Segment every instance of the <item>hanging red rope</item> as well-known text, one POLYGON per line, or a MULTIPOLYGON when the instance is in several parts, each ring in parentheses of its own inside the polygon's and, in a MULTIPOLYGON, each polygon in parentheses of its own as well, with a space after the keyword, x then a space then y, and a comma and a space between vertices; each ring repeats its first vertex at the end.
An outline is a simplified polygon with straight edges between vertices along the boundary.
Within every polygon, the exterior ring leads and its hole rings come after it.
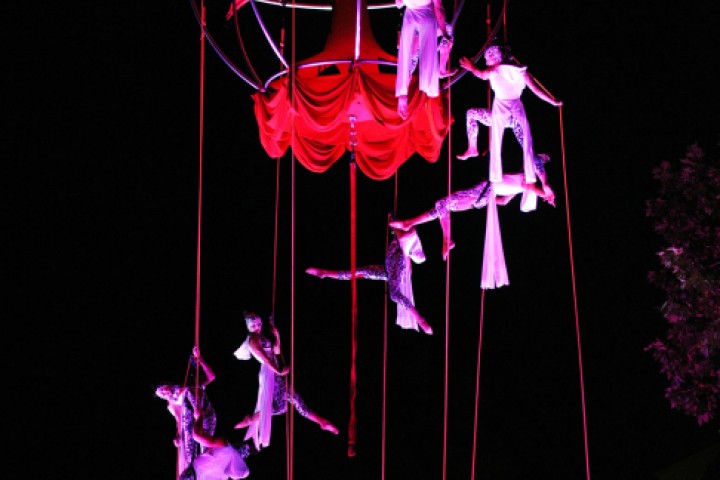
POLYGON ((355 151, 356 140, 355 135, 355 116, 350 116, 350 137, 351 151, 349 171, 350 177, 350 260, 351 282, 351 357, 350 384, 350 415, 348 429, 348 456, 353 458, 356 454, 357 424, 355 405, 357 393, 357 378, 356 369, 357 347, 357 316, 356 253, 356 174, 355 151))
MULTIPOLYGON (((202 210, 203 163, 204 129, 204 100, 205 78, 205 25, 206 13, 204 2, 201 2, 201 10, 202 26, 200 34, 200 55, 199 118, 199 147, 198 170, 198 193, 197 218, 196 272, 195 316, 194 346, 199 348, 200 340, 200 309, 201 275, 201 254, 202 210)), ((195 398, 199 400, 200 381, 199 362, 196 362, 195 383, 194 387, 195 391, 195 398)))
MULTIPOLYGON (((294 307, 295 251, 295 189, 296 159, 295 154, 296 150, 295 137, 295 117, 291 123, 291 129, 293 136, 291 143, 291 250, 290 254, 291 258, 290 275, 291 282, 290 293, 290 370, 288 377, 290 392, 294 392, 295 342, 295 311, 294 307)), ((294 475, 294 409, 288 408, 286 418, 288 434, 287 453, 287 480, 292 480, 294 475)), ((295 87, 296 77, 295 73, 296 61, 296 17, 295 0, 292 0, 292 11, 291 20, 292 38, 291 61, 291 84, 295 87)), ((297 107, 294 96, 291 101, 293 110, 297 107)))
POLYGON ((570 208, 567 176, 563 118, 561 105, 559 112, 561 143, 564 188, 566 193, 565 198, 566 220, 572 289, 574 312, 577 348, 581 402, 583 426, 584 448, 586 473, 586 480, 590 480, 589 446, 588 441, 587 418, 585 392, 580 330, 578 302, 572 237, 570 215, 570 208))
POLYGON ((483 332, 484 320, 485 293, 485 289, 481 289, 481 301, 479 327, 478 350, 477 356, 475 400, 474 407, 473 438, 472 457, 471 476, 471 480, 475 479, 476 462, 477 452, 478 425, 479 417, 480 380, 481 368, 481 359, 483 332))

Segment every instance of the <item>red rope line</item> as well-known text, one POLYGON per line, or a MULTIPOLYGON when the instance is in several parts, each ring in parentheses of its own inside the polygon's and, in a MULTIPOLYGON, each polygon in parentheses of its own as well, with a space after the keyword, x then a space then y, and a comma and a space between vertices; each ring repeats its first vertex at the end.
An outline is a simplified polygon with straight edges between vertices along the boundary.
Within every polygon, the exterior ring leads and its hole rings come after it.
POLYGON ((577 290, 571 227, 569 194, 567 177, 566 156, 562 105, 559 109, 560 133, 561 139, 563 178, 565 193, 566 220, 572 288, 575 324, 580 386, 583 426, 583 431, 586 475, 586 479, 590 480, 589 446, 588 440, 587 418, 585 393, 580 328, 577 290))
MULTIPOLYGON (((294 393, 295 337, 295 257, 296 207, 295 203, 296 191, 296 163, 293 155, 291 167, 291 243, 290 290, 290 342, 291 346, 290 355, 290 372, 289 376, 290 392, 294 393)), ((289 465, 290 471, 289 480, 292 480, 294 473, 294 408, 288 408, 289 418, 289 465)))
MULTIPOLYGON (((387 282, 385 288, 383 319, 383 373, 382 394, 381 449, 381 480, 385 480, 386 468, 387 404, 387 384, 388 362, 388 319, 388 301, 387 282)), ((392 215, 388 215, 388 224, 386 224, 386 237, 385 256, 387 256, 388 240, 390 235, 389 222, 391 219, 397 216, 399 184, 399 175, 397 169, 393 177, 394 182, 393 199, 393 211, 392 215)))
MULTIPOLYGON (((451 254, 448 252, 446 263, 445 276, 445 348, 443 398, 443 419, 442 476, 443 480, 447 479, 447 455, 449 404, 449 368, 450 338, 450 292, 451 254)), ((448 131, 447 135, 448 143, 447 157, 448 161, 447 174, 447 195, 449 196, 452 191, 452 121, 452 84, 449 84, 447 91, 448 98, 447 105, 447 119, 448 131)), ((452 238, 451 216, 449 214, 447 229, 448 238, 452 238)), ((458 6, 458 1, 454 0, 454 11, 457 12, 458 6)))
POLYGON ((348 449, 347 453, 348 457, 354 457, 356 454, 356 446, 357 424, 355 404, 357 393, 357 375, 356 371, 357 349, 357 313, 358 309, 357 304, 356 263, 356 167, 354 156, 354 146, 353 148, 349 171, 350 191, 350 247, 351 291, 351 359, 350 382, 349 394, 350 398, 350 415, 348 427, 348 449))
MULTIPOLYGON (((291 238, 291 258, 290 275, 291 281, 290 294, 290 369, 287 380, 291 392, 294 392, 294 370, 295 364, 294 360, 295 346, 295 307, 294 300, 295 294, 294 290, 295 250, 295 197, 296 169, 294 152, 295 148, 295 138, 296 130, 295 117, 293 117, 291 125, 291 238)), ((286 437, 287 448, 286 455, 287 476, 288 480, 292 480, 294 473, 294 408, 288 408, 286 415, 286 426, 288 433, 286 437)), ((295 91, 296 83, 295 69, 296 63, 296 9, 293 8, 291 18, 292 40, 291 63, 291 79, 292 91, 295 91)), ((296 97, 292 95, 292 109, 296 111, 296 97)), ((295 6, 295 0, 291 0, 293 7, 295 6)))
MULTIPOLYGON (((201 2, 201 17, 202 23, 200 37, 200 51, 199 112, 199 142, 198 165, 198 192, 197 225, 196 266, 195 318, 194 346, 199 347, 200 341, 200 303, 201 281, 201 243, 202 221, 203 152, 204 134, 204 101, 205 79, 205 24, 206 12, 204 2, 201 2)), ((199 402, 200 377, 199 366, 199 362, 196 361, 195 387, 195 399, 199 402)))
MULTIPOLYGON (((198 186, 197 221, 196 266, 195 318, 195 330, 194 345, 199 347, 200 307, 201 253, 202 209, 203 161, 204 119, 204 99, 205 77, 205 37, 204 28, 201 27, 200 40, 200 76, 199 99, 199 133, 198 186)), ((202 24, 205 25, 205 7, 203 2, 201 8, 202 24)))
POLYGON ((279 236, 278 232, 279 226, 280 180, 280 159, 279 156, 276 160, 276 173, 275 196, 274 228, 273 251, 273 266, 272 289, 271 312, 274 314, 276 310, 277 288, 278 255, 278 240, 279 236))
MULTIPOLYGON (((447 451, 448 429, 449 403, 449 374, 450 334, 450 288, 451 256, 449 251, 446 262, 445 277, 445 349, 444 372, 444 380, 443 393, 444 397, 443 412, 443 449, 442 458, 443 472, 442 476, 443 480, 447 479, 447 451)), ((452 189, 452 126, 450 121, 451 115, 451 88, 448 88, 448 99, 447 120, 449 127, 448 136, 448 156, 447 195, 451 195, 452 189)), ((448 237, 452 238, 451 217, 449 214, 448 219, 448 237)))
POLYGON ((484 318, 485 294, 485 289, 481 289, 481 297, 480 318, 479 327, 478 350, 477 357, 475 399, 474 411, 473 438, 472 457, 471 476, 471 480, 475 479, 477 448, 479 413, 480 384, 481 366, 481 355, 483 334, 484 318))
MULTIPOLYGON (((479 410, 481 367, 481 356, 483 340, 484 319, 485 299, 485 289, 481 289, 479 325, 476 373, 475 399, 474 408, 473 435, 473 442, 471 458, 471 480, 475 479, 477 459, 478 427, 479 421, 479 410)), ((486 19, 487 37, 489 41, 492 34, 491 27, 491 8, 489 2, 486 7, 486 19)), ((492 101, 491 89, 489 85, 487 87, 487 101, 489 109, 492 101)), ((505 26, 506 18, 505 14, 507 7, 507 0, 503 3, 503 20, 505 26)), ((506 29, 504 35, 507 36, 506 29)), ((490 131, 488 135, 490 138, 490 131)))

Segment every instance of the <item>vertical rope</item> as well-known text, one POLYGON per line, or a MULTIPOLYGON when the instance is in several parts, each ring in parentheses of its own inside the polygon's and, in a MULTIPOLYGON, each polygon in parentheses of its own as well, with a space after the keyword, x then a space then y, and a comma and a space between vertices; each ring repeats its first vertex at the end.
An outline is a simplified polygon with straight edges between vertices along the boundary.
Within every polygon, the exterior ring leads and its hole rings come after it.
MULTIPOLYGON (((383 373, 382 396, 382 408, 381 463, 381 480, 385 480, 386 458, 386 450, 387 412, 387 385, 388 363, 388 326, 389 322, 388 313, 388 294, 387 289, 388 285, 386 281, 385 288, 383 315, 383 373)), ((389 224, 390 220, 396 218, 398 209, 399 175, 396 169, 393 179, 394 186, 393 191, 393 207, 392 214, 388 216, 388 221, 386 227, 386 236, 385 257, 387 257, 388 242, 390 233, 389 224)))
MULTIPOLYGON (((451 255, 449 251, 448 253, 445 268, 445 307, 444 311, 445 317, 445 349, 444 372, 444 386, 443 390, 444 394, 443 413, 443 480, 447 478, 447 448, 448 426, 449 400, 449 368, 450 316, 450 287, 451 255)), ((447 197, 452 193, 452 162, 451 151, 452 153, 451 130, 451 125, 448 134, 448 164, 447 187, 447 197)), ((448 88, 448 101, 447 120, 450 124, 451 108, 451 88, 448 88)), ((448 214, 448 237, 452 238, 451 216, 448 214)))
MULTIPOLYGON (((198 162, 198 188, 197 221, 196 264, 195 318, 194 329, 194 346, 199 347, 200 341, 200 308, 201 276, 201 253, 202 209, 203 161, 204 127, 204 101, 205 79, 205 30, 206 12, 204 2, 201 0, 201 21, 200 44, 200 64, 199 68, 200 72, 199 87, 199 139, 198 162)), ((200 379, 199 362, 196 361, 195 384, 194 386, 196 402, 199 402, 200 379)), ((178 477, 182 473, 178 472, 178 477)))
POLYGON ((481 289, 481 297, 480 320, 479 327, 478 350, 477 356, 475 397, 474 412, 473 435, 472 460, 471 473, 471 480, 475 479, 477 448, 479 413, 480 384, 481 366, 481 357, 483 333, 484 319, 485 293, 485 289, 481 289))
MULTIPOLYGON (((478 428, 479 420, 479 410, 481 367, 481 356, 483 340, 485 299, 485 289, 481 289, 479 325, 476 373, 475 400, 474 406, 473 439, 471 469, 471 480, 475 479, 477 459, 478 428)), ((491 8, 489 2, 486 7, 486 19, 487 39, 489 40, 492 35, 491 16, 491 8)), ((487 100, 488 108, 491 108, 492 99, 490 86, 488 84, 487 91, 487 100)), ((507 1, 505 1, 503 8, 503 20, 505 15, 507 1)), ((490 138, 490 131, 488 135, 490 138)))
POLYGON ((572 288, 574 312, 579 373, 579 377, 581 400, 583 427, 584 449, 585 457, 586 479, 590 480, 590 468, 586 404, 581 342, 576 279, 570 215, 570 208, 568 184, 567 179, 566 154, 564 136, 563 112, 562 105, 559 109, 560 129, 562 155, 563 177, 563 181, 565 192, 565 198, 566 220, 572 288))
POLYGON ((205 35, 204 30, 206 14, 204 2, 201 2, 201 13, 202 23, 200 37, 200 52, 199 107, 199 142, 198 165, 198 192, 197 215, 196 269, 195 313, 195 318, 194 345, 199 346, 200 308, 201 250, 202 208, 203 160, 204 124, 204 98, 205 76, 205 35))
MULTIPOLYGON (((449 405, 449 365, 450 343, 450 292, 451 254, 448 252, 445 271, 445 346, 443 404, 443 469, 442 476, 443 480, 447 479, 447 452, 449 405)), ((452 193, 452 125, 451 121, 452 111, 452 89, 451 84, 447 89, 448 100, 447 105, 447 116, 446 120, 449 127, 447 136, 448 142, 448 150, 447 157, 448 161, 447 180, 447 197, 452 193)), ((449 214, 448 219, 448 237, 452 238, 451 216, 449 214)), ((459 3, 455 0, 454 5, 454 11, 457 12, 459 3)))
MULTIPOLYGON (((503 5, 502 15, 503 19, 503 40, 506 44, 507 42, 508 37, 507 28, 507 8, 508 0, 504 0, 503 5)), ((489 10, 489 3, 488 5, 488 12, 489 10)))
MULTIPOLYGON (((290 278, 290 313, 291 323, 290 327, 291 331, 291 342, 290 363, 291 367, 290 374, 290 392, 295 392, 294 386, 295 344, 295 243, 296 221, 295 213, 296 209, 295 201, 296 193, 296 164, 294 157, 291 166, 291 255, 290 278)), ((289 418, 289 474, 289 480, 293 480, 294 472, 294 408, 288 408, 289 418)))
POLYGON ((357 317, 358 309, 357 305, 356 258, 356 177, 355 146, 357 142, 355 135, 355 116, 350 114, 350 130, 349 135, 351 148, 349 170, 350 194, 350 260, 351 282, 351 362, 349 395, 350 399, 350 415, 348 429, 348 448, 347 453, 348 457, 354 457, 356 453, 356 445, 357 425, 355 404, 357 393, 357 376, 356 371, 357 349, 357 317))
MULTIPOLYGON (((290 291, 290 368, 288 381, 290 388, 290 392, 295 392, 294 386, 295 348, 295 305, 294 301, 295 295, 294 289, 295 271, 295 187, 296 161, 294 153, 295 147, 295 117, 293 116, 291 127, 291 224, 291 257, 290 276, 291 282, 290 291)), ((291 67, 289 71, 291 78, 291 99, 293 111, 296 111, 296 98, 294 93, 296 86, 296 18, 295 0, 292 0, 291 31, 292 42, 291 57, 291 67)), ((288 408, 286 416, 287 428, 287 480, 292 480, 294 473, 294 408, 288 408)))
POLYGON ((272 285, 272 289, 271 312, 276 312, 277 288, 278 255, 278 241, 279 235, 278 231, 279 227, 280 182, 280 156, 276 160, 276 171, 275 194, 274 230, 273 247, 273 264, 272 285))

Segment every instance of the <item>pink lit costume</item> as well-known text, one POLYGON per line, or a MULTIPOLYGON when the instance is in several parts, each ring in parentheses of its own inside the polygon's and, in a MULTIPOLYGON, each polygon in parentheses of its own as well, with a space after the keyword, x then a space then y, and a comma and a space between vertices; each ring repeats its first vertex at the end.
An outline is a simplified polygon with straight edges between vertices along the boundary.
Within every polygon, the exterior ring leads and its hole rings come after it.
POLYGON ((525 180, 530 183, 534 183, 536 179, 533 169, 534 152, 530 129, 523 103, 520 99, 521 93, 526 86, 525 75, 526 67, 507 64, 499 64, 490 72, 489 81, 494 93, 494 97, 491 110, 483 108, 472 108, 468 110, 466 116, 466 126, 469 146, 477 146, 478 122, 490 127, 490 149, 489 178, 491 182, 500 182, 502 178, 502 142, 505 128, 511 128, 523 150, 523 160, 525 180))
POLYGON ((242 450, 236 450, 231 444, 223 447, 213 447, 209 448, 202 454, 197 457, 194 462, 195 480, 215 480, 240 479, 248 477, 250 473, 249 469, 244 460, 247 455, 242 450))
MULTIPOLYGON (((306 418, 312 413, 298 393, 289 391, 285 377, 274 373, 269 366, 256 357, 261 364, 259 375, 259 389, 255 412, 260 412, 260 419, 249 426, 244 440, 252 438, 256 449, 258 450, 269 445, 270 441, 272 421, 272 416, 286 413, 288 403, 292 404, 300 415, 306 418)), ((234 353, 235 357, 241 360, 248 360, 257 355, 250 349, 248 337, 234 353)), ((273 352, 272 341, 262 338, 262 348, 268 357, 272 359, 277 368, 277 359, 273 352)))
POLYGON ((419 63, 419 90, 426 93, 428 97, 437 97, 439 93, 439 61, 437 51, 437 34, 438 26, 432 0, 397 0, 397 5, 406 7, 400 36, 397 63, 396 96, 407 95, 411 74, 414 68, 412 64, 413 56, 413 39, 417 35, 419 63))
POLYGON ((185 478, 186 472, 191 470, 195 460, 200 454, 202 449, 198 443, 193 439, 193 431, 195 422, 193 413, 198 407, 198 400, 200 401, 200 407, 205 413, 202 420, 202 429, 205 434, 209 436, 213 436, 216 428, 217 420, 216 415, 213 407, 209 400, 204 387, 201 386, 198 391, 199 395, 197 400, 195 397, 195 385, 190 385, 183 388, 180 395, 181 413, 180 421, 181 425, 178 465, 182 478, 185 478))

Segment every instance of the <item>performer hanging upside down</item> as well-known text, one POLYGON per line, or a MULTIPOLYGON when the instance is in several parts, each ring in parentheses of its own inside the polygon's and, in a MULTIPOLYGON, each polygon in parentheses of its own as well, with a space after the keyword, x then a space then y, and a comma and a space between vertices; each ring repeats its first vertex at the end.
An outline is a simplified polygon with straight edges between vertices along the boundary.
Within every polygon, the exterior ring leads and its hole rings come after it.
POLYGON ((443 235, 443 259, 446 260, 449 252, 455 245, 450 236, 449 216, 451 211, 465 211, 473 208, 478 209, 486 207, 490 196, 494 194, 497 205, 505 205, 513 199, 519 192, 523 195, 521 201, 521 210, 525 212, 535 210, 538 196, 555 207, 555 195, 548 183, 543 163, 550 161, 548 156, 543 154, 536 157, 534 163, 534 171, 541 180, 541 186, 525 182, 523 173, 509 174, 504 174, 500 182, 494 182, 483 181, 470 189, 453 192, 448 196, 438 200, 433 208, 411 219, 393 221, 389 223, 390 227, 401 230, 408 230, 419 224, 439 219, 443 235))
POLYGON ((193 430, 199 429, 208 435, 213 435, 216 428, 217 421, 214 409, 206 393, 205 387, 215 379, 215 374, 201 357, 198 347, 194 347, 191 356, 190 374, 187 385, 162 384, 157 387, 155 392, 156 396, 166 401, 168 409, 175 419, 176 423, 176 434, 174 443, 178 450, 177 472, 181 476, 190 467, 200 451, 198 443, 194 441, 193 430), (202 409, 204 413, 202 421, 195 429, 194 412, 202 409), (200 376, 196 386, 195 377, 196 365, 200 367, 200 376))
MULTIPOLYGON (((401 328, 418 330, 418 326, 427 334, 431 335, 433 332, 431 327, 415 308, 411 280, 411 260, 416 263, 424 263, 425 257, 419 237, 413 228, 393 231, 394 237, 390 243, 385 260, 385 265, 373 265, 356 268, 356 278, 387 281, 390 299, 394 301, 398 307, 397 323, 401 328)), ((336 271, 311 267, 306 270, 306 273, 322 278, 330 278, 340 280, 351 280, 351 271, 336 271)))
POLYGON ((396 0, 397 8, 405 7, 398 49, 396 89, 395 95, 398 99, 398 115, 404 119, 409 115, 407 97, 411 73, 411 64, 414 51, 413 44, 417 40, 417 49, 419 60, 419 89, 426 93, 428 97, 437 97, 439 93, 439 79, 440 69, 438 55, 438 30, 442 38, 450 38, 446 28, 445 16, 442 0, 396 0))
POLYGON ((271 321, 271 330, 274 337, 273 342, 262 334, 262 318, 254 313, 245 313, 244 317, 248 332, 248 336, 241 346, 233 353, 239 360, 248 360, 254 357, 260 364, 258 397, 255 411, 258 416, 257 421, 252 423, 248 429, 246 439, 252 438, 257 449, 268 446, 270 441, 272 416, 286 413, 288 403, 292 404, 300 415, 316 423, 324 430, 337 434, 338 430, 332 423, 309 409, 298 393, 289 389, 284 376, 290 371, 288 366, 281 367, 278 358, 281 352, 279 332, 271 321))
MULTIPOLYGON (((439 60, 438 67, 439 71, 438 78, 445 78, 453 75, 457 72, 458 68, 449 69, 449 64, 450 56, 453 44, 453 28, 450 24, 446 24, 445 29, 447 36, 443 36, 441 29, 438 27, 438 44, 439 60)), ((412 54, 410 60, 410 67, 409 76, 413 73, 417 67, 420 55, 419 42, 419 36, 417 33, 413 36, 412 49, 411 47, 412 54)))
POLYGON ((519 65, 509 54, 509 47, 495 43, 484 52, 487 69, 477 69, 470 60, 464 57, 459 60, 460 66, 482 80, 489 80, 494 96, 491 109, 471 108, 466 112, 466 124, 468 143, 467 152, 456 156, 461 160, 478 156, 477 142, 478 130, 478 122, 490 127, 490 144, 489 181, 499 183, 502 179, 502 166, 501 153, 504 128, 511 128, 522 147, 525 180, 529 183, 535 183, 535 174, 532 166, 534 157, 532 137, 524 106, 520 98, 525 86, 541 99, 554 106, 561 106, 562 102, 554 99, 544 93, 527 72, 527 67, 519 65))

